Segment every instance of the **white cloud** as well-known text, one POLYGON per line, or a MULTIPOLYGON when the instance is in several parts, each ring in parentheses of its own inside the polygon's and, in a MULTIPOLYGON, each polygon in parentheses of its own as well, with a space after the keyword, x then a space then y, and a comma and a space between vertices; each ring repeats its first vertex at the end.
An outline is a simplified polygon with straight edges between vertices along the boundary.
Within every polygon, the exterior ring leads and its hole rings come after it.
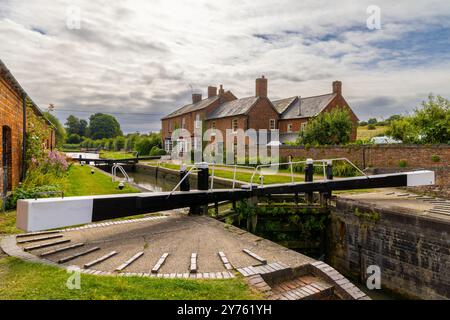
MULTIPOLYGON (((383 41, 402 41, 412 33, 426 32, 432 28, 449 28, 450 7, 447 0, 421 1, 338 1, 220 1, 136 1, 38 0, 1 0, 0 5, 0 56, 32 97, 42 108, 53 102, 59 109, 80 110, 78 115, 85 117, 92 111, 114 111, 126 130, 159 130, 159 117, 190 101, 190 86, 205 93, 207 85, 221 83, 240 97, 254 94, 254 79, 263 73, 269 78, 269 93, 274 99, 297 94, 304 96, 330 92, 332 80, 339 79, 344 82, 344 94, 361 118, 386 115, 411 110, 430 92, 450 97, 449 56, 427 59, 428 52, 392 48, 378 45, 383 41), (365 27, 367 16, 366 9, 371 3, 381 7, 382 30, 368 31, 365 27), (74 5, 81 8, 81 30, 71 30, 66 27, 67 8, 74 5)), ((66 117, 69 113, 59 113, 60 118, 66 117)), ((435 41, 430 33, 430 42, 435 41)))

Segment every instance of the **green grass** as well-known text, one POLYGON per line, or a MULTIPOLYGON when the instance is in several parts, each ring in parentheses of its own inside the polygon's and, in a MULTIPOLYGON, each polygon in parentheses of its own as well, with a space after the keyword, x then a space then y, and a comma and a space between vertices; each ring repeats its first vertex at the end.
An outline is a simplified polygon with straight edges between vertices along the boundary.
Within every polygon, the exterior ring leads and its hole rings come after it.
POLYGON ((100 154, 100 158, 109 159, 120 159, 131 158, 135 158, 135 153, 130 152, 112 151, 101 151, 100 154))
POLYGON ((72 165, 69 170, 65 195, 70 196, 97 195, 110 194, 133 193, 140 192, 137 189, 126 184, 125 188, 123 190, 119 190, 117 186, 119 182, 112 182, 110 177, 104 174, 98 169, 94 168, 95 173, 91 175, 91 166, 72 165))
MULTIPOLYGON (((264 175, 264 184, 287 183, 292 181, 290 176, 276 175, 264 175)), ((229 179, 233 180, 234 176, 234 172, 226 170, 221 170, 216 168, 213 174, 217 177, 229 179)), ((253 172, 249 170, 249 172, 236 172, 236 179, 243 182, 250 183, 253 172)), ((160 166, 171 169, 176 170, 180 170, 180 165, 167 163, 161 163, 160 166)), ((303 182, 304 178, 300 173, 294 176, 294 182, 303 182)), ((256 184, 260 183, 259 176, 257 173, 252 182, 256 184)), ((279 172, 285 173, 289 172, 286 170, 279 170, 279 172)), ((210 174, 212 174, 212 169, 210 169, 210 174)))
POLYGON ((195 280, 130 277, 115 277, 111 276, 101 277, 81 274, 80 289, 69 290, 65 285, 70 275, 64 270, 54 267, 25 262, 15 258, 0 259, 0 299, 8 300, 27 299, 77 300, 118 299, 158 299, 162 300, 169 299, 180 299, 184 300, 201 299, 218 299, 222 300, 237 299, 257 299, 261 297, 250 290, 241 279, 213 280, 195 280))
POLYGON ((376 129, 372 130, 368 130, 368 127, 366 126, 359 126, 357 129, 357 139, 360 140, 368 140, 378 135, 383 134, 385 133, 388 128, 387 126, 376 126, 376 129))
POLYGON ((0 211, 0 238, 3 234, 4 235, 14 234, 22 232, 20 230, 16 228, 16 211, 8 211, 4 213, 0 211))
MULTIPOLYGON (((121 299, 178 299, 182 300, 201 299, 218 299, 222 300, 247 299, 258 299, 262 298, 248 287, 241 278, 222 280, 195 280, 128 277, 103 277, 81 274, 81 290, 69 290, 66 286, 66 282, 70 276, 65 270, 55 267, 26 262, 12 257, 0 258, 0 300, 37 299, 82 300, 121 299)), ((139 192, 134 188, 127 186, 121 191, 111 182, 111 178, 96 169, 94 175, 91 174, 91 167, 77 165, 73 165, 69 170, 66 189, 66 195, 71 196, 139 192)), ((0 236, 21 232, 15 227, 16 219, 16 211, 11 211, 4 213, 0 213, 0 236)))

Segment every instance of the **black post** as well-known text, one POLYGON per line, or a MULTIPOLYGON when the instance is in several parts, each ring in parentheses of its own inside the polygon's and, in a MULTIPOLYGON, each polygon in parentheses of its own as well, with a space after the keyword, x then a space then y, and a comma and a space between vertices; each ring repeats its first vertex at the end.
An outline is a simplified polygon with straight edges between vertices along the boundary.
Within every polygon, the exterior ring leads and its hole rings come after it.
MULTIPOLYGON (((200 163, 196 165, 198 170, 197 177, 197 189, 200 190, 204 191, 208 191, 209 187, 209 167, 207 163, 200 163)), ((190 214, 207 214, 208 208, 208 204, 204 204, 206 205, 198 206, 194 206, 190 208, 190 214)))
MULTIPOLYGON (((329 180, 333 180, 333 169, 332 160, 328 160, 326 170, 326 179, 329 180)), ((332 191, 333 190, 329 189, 326 195, 326 196, 328 199, 331 198, 332 194, 332 191)))
MULTIPOLYGON (((310 158, 306 159, 305 176, 305 182, 313 182, 314 167, 312 158, 311 160, 310 158)), ((310 203, 313 201, 313 194, 312 192, 308 192, 307 194, 306 192, 307 198, 307 202, 310 203)))
POLYGON ((190 186, 189 177, 187 177, 188 172, 185 165, 182 165, 180 171, 180 181, 182 181, 180 187, 180 191, 190 191, 190 186))
POLYGON ((208 190, 209 188, 209 167, 207 163, 201 163, 197 165, 198 170, 198 190, 208 190))

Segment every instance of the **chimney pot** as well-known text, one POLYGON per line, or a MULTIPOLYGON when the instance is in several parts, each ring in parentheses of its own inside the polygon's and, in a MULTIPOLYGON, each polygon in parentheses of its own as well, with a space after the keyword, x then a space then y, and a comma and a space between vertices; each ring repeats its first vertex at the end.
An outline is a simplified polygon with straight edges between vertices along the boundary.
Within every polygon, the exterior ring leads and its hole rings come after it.
POLYGON ((261 78, 257 78, 256 81, 255 96, 258 97, 267 97, 268 85, 268 80, 264 77, 266 76, 262 75, 261 78))
POLYGON ((213 86, 208 86, 208 98, 210 98, 216 96, 217 96, 217 87, 213 86))
POLYGON ((332 87, 333 93, 340 94, 338 95, 342 94, 342 82, 340 81, 335 81, 332 83, 332 87))
POLYGON ((202 99, 202 94, 200 93, 193 93, 192 96, 192 102, 193 104, 201 101, 202 99))
POLYGON ((224 92, 223 86, 221 83, 219 90, 219 95, 223 95, 225 91, 224 92))

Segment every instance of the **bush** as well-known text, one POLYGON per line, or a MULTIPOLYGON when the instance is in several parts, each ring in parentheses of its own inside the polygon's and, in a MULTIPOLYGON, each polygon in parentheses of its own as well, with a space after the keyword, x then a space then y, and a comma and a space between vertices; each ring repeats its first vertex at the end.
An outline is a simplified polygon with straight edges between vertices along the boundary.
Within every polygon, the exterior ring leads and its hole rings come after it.
POLYGON ((77 134, 70 134, 67 139, 67 143, 72 144, 79 144, 81 141, 81 137, 77 134))
POLYGON ((367 127, 368 130, 375 130, 376 128, 376 126, 372 124, 369 124, 367 127))
POLYGON ((341 108, 336 108, 328 112, 323 113, 309 121, 305 130, 300 133, 299 140, 300 144, 327 145, 334 145, 345 144, 350 141, 353 125, 348 110, 341 108))
POLYGON ((154 146, 153 146, 150 152, 150 156, 159 156, 164 155, 166 154, 165 150, 158 148, 160 147, 154 146))
POLYGON ((403 168, 407 167, 407 163, 406 160, 401 160, 398 162, 398 166, 401 168, 403 168))
POLYGON ((114 143, 114 150, 117 151, 121 151, 125 146, 125 138, 123 136, 119 136, 115 138, 114 143))
POLYGON ((153 146, 151 140, 148 138, 141 138, 136 144, 136 150, 139 154, 140 155, 149 155, 151 150, 153 146))
POLYGON ((431 160, 434 162, 440 162, 441 159, 440 158, 438 155, 432 155, 431 160))

